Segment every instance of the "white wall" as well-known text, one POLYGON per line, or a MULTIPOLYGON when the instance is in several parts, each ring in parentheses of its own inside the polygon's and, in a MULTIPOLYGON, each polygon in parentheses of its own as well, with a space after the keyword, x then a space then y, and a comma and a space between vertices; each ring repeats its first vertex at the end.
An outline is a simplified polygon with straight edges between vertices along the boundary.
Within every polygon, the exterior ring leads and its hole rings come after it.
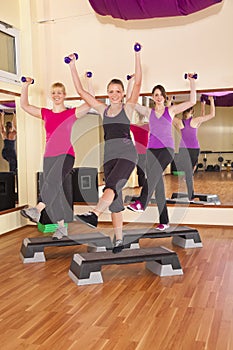
POLYGON ((70 0, 66 2, 62 0, 34 0, 31 2, 43 4, 33 17, 33 26, 36 30, 41 32, 40 39, 45 44, 45 52, 39 56, 41 61, 46 69, 42 74, 46 74, 48 85, 55 80, 62 80, 68 87, 68 91, 75 95, 68 69, 63 62, 63 57, 70 52, 78 52, 79 56, 78 65, 81 74, 87 69, 91 69, 94 73, 95 88, 97 94, 105 94, 107 82, 114 76, 120 77, 125 81, 125 76, 134 70, 134 61, 133 46, 135 41, 139 41, 143 46, 142 54, 143 70, 143 81, 142 92, 150 92, 155 83, 162 83, 168 91, 189 90, 189 83, 183 79, 183 73, 189 71, 195 71, 199 73, 199 79, 196 87, 203 89, 233 87, 233 72, 231 68, 233 57, 233 48, 227 39, 233 35, 233 23, 232 19, 233 7, 233 0, 225 0, 221 3, 194 14, 184 17, 161 18, 137 21, 123 21, 97 15, 90 6, 88 0, 70 0))

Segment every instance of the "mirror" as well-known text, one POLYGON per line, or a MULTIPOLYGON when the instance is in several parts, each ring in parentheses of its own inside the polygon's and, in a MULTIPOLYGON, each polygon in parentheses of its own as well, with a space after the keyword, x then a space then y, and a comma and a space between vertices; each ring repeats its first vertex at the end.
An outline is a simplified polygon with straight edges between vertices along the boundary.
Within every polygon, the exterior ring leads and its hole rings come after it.
POLYGON ((0 210, 4 210, 12 208, 18 203, 18 191, 17 158, 17 131, 15 105, 15 99, 14 95, 11 95, 9 91, 0 90, 0 118, 1 116, 0 125, 1 129, 0 146, 1 153, 0 154, 0 192, 2 197, 1 202, 0 210))
MULTIPOLYGON (((233 102, 231 106, 216 106, 216 112, 214 118, 202 124, 198 129, 198 138, 200 145, 200 153, 198 159, 199 166, 194 173, 194 188, 195 194, 200 194, 217 195, 221 205, 233 206, 233 188, 232 184, 233 174, 233 143, 232 139, 233 129, 233 102)), ((173 193, 187 193, 186 185, 183 174, 178 174, 171 165, 166 169, 164 178, 166 194, 167 199, 172 197, 173 193)), ((136 170, 134 171, 124 191, 124 195, 137 196, 139 192, 136 170)), ((168 95, 172 96, 172 103, 179 103, 189 99, 189 91, 179 92, 169 93, 168 95)), ((196 117, 201 115, 201 101, 202 94, 216 93, 215 89, 210 91, 199 91, 197 94, 197 102, 194 108, 196 117)), ((175 143, 175 152, 178 153, 179 148, 180 134, 174 127, 173 132, 175 143)), ((149 105, 153 102, 148 94, 144 94, 139 102, 144 104, 149 105)), ((210 109, 208 103, 205 104, 206 114, 208 114, 210 109)), ((100 144, 103 144, 103 135, 100 134, 100 144)), ((197 197, 195 200, 198 206, 201 199, 197 197)), ((75 104, 79 100, 72 99, 75 104)), ((215 202, 207 202, 212 206, 215 202)), ((85 119, 81 122, 86 125, 85 119)), ((232 89, 228 89, 233 95, 232 89)), ((224 89, 220 93, 225 94, 224 89)), ((77 148, 77 155, 80 152, 77 148)), ((101 96, 101 98, 106 98, 106 96, 101 96)), ((177 116, 181 119, 181 114, 177 116)), ((210 200, 211 196, 206 200, 210 200)), ((216 204, 220 203, 216 200, 216 204)))

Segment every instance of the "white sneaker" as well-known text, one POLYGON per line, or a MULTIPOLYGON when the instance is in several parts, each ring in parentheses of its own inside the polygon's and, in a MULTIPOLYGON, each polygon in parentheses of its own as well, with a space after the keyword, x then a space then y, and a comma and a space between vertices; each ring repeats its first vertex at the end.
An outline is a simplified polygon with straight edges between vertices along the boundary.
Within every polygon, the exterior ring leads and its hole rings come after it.
POLYGON ((171 226, 168 224, 159 224, 156 228, 156 230, 163 231, 169 228, 171 226))

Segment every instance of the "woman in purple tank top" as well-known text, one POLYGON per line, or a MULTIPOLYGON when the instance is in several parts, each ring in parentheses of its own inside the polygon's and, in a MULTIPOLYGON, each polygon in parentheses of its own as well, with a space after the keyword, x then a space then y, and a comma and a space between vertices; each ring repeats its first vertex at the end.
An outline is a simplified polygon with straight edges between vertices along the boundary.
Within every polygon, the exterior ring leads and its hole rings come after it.
POLYGON ((167 107, 165 106, 166 100, 166 92, 163 86, 159 85, 155 86, 152 91, 152 97, 155 104, 154 109, 137 104, 135 109, 149 119, 149 125, 150 131, 147 149, 146 170, 147 180, 142 189, 140 196, 137 201, 127 206, 128 209, 137 212, 143 212, 146 208, 155 190, 155 197, 159 213, 159 220, 160 224, 156 228, 162 231, 169 228, 169 222, 163 178, 163 172, 174 157, 174 143, 172 135, 172 123, 174 116, 195 105, 196 101, 195 81, 192 74, 188 74, 188 78, 190 82, 190 97, 189 101, 178 104, 174 104, 167 107))
POLYGON ((211 96, 209 96, 210 104, 210 113, 207 115, 205 115, 205 102, 202 102, 202 115, 198 117, 194 117, 194 108, 192 107, 188 109, 183 112, 182 119, 175 117, 173 121, 175 127, 179 130, 181 134, 181 138, 179 148, 178 169, 185 172, 185 179, 187 187, 189 200, 193 200, 194 198, 193 173, 198 161, 199 151, 200 153, 200 147, 198 139, 197 134, 198 129, 202 123, 207 121, 211 119, 215 116, 215 109, 214 98, 211 96))
MULTIPOLYGON (((72 170, 74 163, 75 155, 73 147, 71 143, 71 133, 73 125, 77 119, 87 114, 90 108, 88 104, 85 103, 78 107, 70 109, 66 108, 64 103, 66 95, 65 86, 59 82, 53 84, 51 88, 51 99, 53 103, 52 109, 40 108, 30 104, 28 98, 28 87, 33 82, 28 76, 22 86, 20 103, 22 109, 31 115, 44 121, 46 136, 46 142, 43 163, 43 184, 40 188, 40 197, 36 206, 22 209, 20 214, 31 221, 38 223, 40 220, 42 210, 46 208, 46 212, 50 220, 53 224, 57 224, 57 228, 53 236, 54 239, 60 239, 68 234, 67 228, 64 221, 68 216, 70 222, 73 218, 73 212, 72 207, 68 201, 65 186, 65 180, 72 170)), ((91 86, 88 78, 89 87, 91 86)))

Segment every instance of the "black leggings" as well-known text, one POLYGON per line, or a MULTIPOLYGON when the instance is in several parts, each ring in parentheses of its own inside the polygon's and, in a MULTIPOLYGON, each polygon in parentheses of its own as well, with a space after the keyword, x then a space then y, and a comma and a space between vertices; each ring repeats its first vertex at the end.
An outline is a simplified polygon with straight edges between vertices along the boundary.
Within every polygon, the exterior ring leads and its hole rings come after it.
POLYGON ((14 149, 9 149, 3 148, 2 152, 2 156, 9 164, 9 170, 15 173, 17 172, 17 158, 16 153, 14 149))
POLYGON ((39 201, 41 201, 46 204, 46 211, 51 221, 51 222, 55 223, 59 221, 64 220, 66 216, 70 218, 72 208, 67 197, 67 194, 64 188, 64 183, 66 178, 70 174, 74 164, 74 157, 70 155, 59 155, 61 156, 49 157, 45 157, 43 164, 43 184, 40 190, 40 197, 39 201))
POLYGON ((155 199, 158 207, 160 223, 163 224, 168 224, 169 220, 168 215, 166 203, 165 191, 163 179, 163 173, 167 166, 170 164, 174 157, 174 150, 171 148, 162 148, 158 149, 147 149, 146 170, 146 174, 147 178, 141 192, 139 199, 145 210, 155 190, 155 199))
POLYGON ((185 172, 185 177, 189 200, 191 200, 194 198, 193 177, 193 170, 197 163, 200 150, 201 149, 187 148, 180 148, 179 151, 179 160, 180 170, 185 172))

